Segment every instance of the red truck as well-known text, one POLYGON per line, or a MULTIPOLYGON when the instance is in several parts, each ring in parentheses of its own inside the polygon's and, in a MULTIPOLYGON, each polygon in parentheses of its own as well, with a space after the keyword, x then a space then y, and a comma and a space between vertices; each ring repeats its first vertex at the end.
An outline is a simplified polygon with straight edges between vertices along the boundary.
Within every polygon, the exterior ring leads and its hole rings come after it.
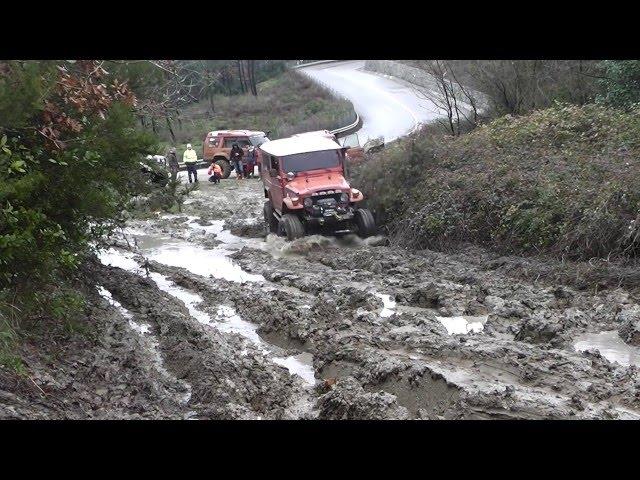
POLYGON ((263 211, 265 223, 269 231, 286 237, 289 241, 317 231, 329 231, 334 234, 355 233, 362 237, 367 237, 375 234, 376 228, 373 216, 369 210, 357 206, 365 198, 359 190, 351 187, 345 177, 345 152, 349 149, 340 145, 330 136, 316 132, 311 132, 282 139, 262 143, 259 148, 262 160, 262 178, 266 200, 263 211))

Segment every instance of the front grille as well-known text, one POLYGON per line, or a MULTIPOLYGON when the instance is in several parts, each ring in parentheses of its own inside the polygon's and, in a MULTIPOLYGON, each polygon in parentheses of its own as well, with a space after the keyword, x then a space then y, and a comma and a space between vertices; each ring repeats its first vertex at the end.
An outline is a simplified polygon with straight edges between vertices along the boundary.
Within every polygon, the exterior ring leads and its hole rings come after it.
POLYGON ((313 194, 312 195, 312 199, 314 204, 320 204, 325 203, 325 200, 332 199, 337 203, 341 202, 340 201, 341 192, 336 194, 323 194, 323 192, 317 192, 313 194))

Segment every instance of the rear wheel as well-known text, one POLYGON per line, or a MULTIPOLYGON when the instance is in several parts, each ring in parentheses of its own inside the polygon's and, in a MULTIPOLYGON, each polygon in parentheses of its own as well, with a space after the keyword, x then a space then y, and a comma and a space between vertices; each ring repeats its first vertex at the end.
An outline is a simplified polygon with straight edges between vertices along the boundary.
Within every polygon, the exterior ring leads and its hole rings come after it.
POLYGON ((216 164, 221 167, 222 172, 221 177, 222 179, 226 179, 230 176, 231 170, 231 166, 229 162, 224 159, 220 159, 215 161, 216 164))
POLYGON ((275 217, 273 213, 273 208, 270 201, 266 201, 263 208, 264 219, 266 226, 267 230, 267 234, 270 233, 278 233, 278 228, 279 222, 275 217))
POLYGON ((375 234, 376 232, 375 220, 371 212, 367 209, 357 209, 355 213, 355 222, 358 229, 358 235, 363 238, 369 237, 375 234))
POLYGON ((291 214, 286 214, 281 217, 279 224, 279 232, 281 236, 286 236, 289 241, 299 238, 303 237, 305 234, 305 230, 303 225, 301 221, 297 215, 291 214))

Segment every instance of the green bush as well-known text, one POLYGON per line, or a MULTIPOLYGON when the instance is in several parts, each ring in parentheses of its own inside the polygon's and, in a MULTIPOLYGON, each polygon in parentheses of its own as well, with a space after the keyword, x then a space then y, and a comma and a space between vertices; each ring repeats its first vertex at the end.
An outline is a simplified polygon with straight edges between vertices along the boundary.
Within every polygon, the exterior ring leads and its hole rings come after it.
POLYGON ((575 258, 637 256, 639 238, 640 186, 637 181, 640 169, 640 108, 627 111, 592 104, 581 107, 557 104, 551 108, 520 117, 505 116, 458 138, 435 136, 429 131, 420 132, 375 155, 356 169, 354 184, 363 189, 380 222, 391 232, 397 243, 420 248, 446 248, 459 242, 475 242, 503 252, 548 252, 575 258))
POLYGON ((601 81, 602 92, 597 100, 603 103, 611 106, 629 109, 640 103, 640 60, 624 60, 622 61, 603 61, 603 78, 601 81))
POLYGON ((114 227, 129 198, 140 189, 139 162, 147 152, 155 149, 155 139, 136 128, 132 110, 114 88, 97 86, 101 84, 111 86, 115 79, 104 76, 90 81, 92 67, 89 63, 21 62, 0 62, 0 317, 5 323, 4 332, 15 329, 18 310, 24 315, 46 305, 51 318, 61 319, 80 306, 73 296, 56 296, 60 289, 50 290, 51 285, 61 286, 74 274, 84 253, 88 251, 92 242, 114 227))

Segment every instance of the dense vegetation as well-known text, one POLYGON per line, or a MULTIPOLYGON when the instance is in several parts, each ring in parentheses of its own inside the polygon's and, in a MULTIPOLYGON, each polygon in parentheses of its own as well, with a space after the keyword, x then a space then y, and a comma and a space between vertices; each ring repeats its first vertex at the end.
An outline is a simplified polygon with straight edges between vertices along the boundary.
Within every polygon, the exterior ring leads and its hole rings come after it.
POLYGON ((640 165, 640 109, 636 103, 638 92, 636 72, 640 62, 604 62, 604 73, 594 102, 578 105, 556 102, 553 106, 521 116, 504 115, 461 136, 444 135, 428 128, 388 148, 354 171, 359 183, 368 195, 370 204, 398 243, 412 247, 445 249, 464 242, 475 242, 502 252, 515 253, 547 252, 568 258, 629 258, 638 256, 640 235, 640 188, 637 182, 640 165))
POLYGON ((7 349, 14 340, 19 320, 28 316, 35 318, 46 315, 62 319, 70 318, 69 312, 82 307, 82 299, 68 286, 91 243, 113 227, 131 194, 140 191, 142 184, 136 174, 142 155, 154 147, 154 138, 135 127, 136 119, 132 111, 137 100, 128 87, 93 61, 63 62, 11 61, 0 64, 0 363, 7 363, 7 349))

